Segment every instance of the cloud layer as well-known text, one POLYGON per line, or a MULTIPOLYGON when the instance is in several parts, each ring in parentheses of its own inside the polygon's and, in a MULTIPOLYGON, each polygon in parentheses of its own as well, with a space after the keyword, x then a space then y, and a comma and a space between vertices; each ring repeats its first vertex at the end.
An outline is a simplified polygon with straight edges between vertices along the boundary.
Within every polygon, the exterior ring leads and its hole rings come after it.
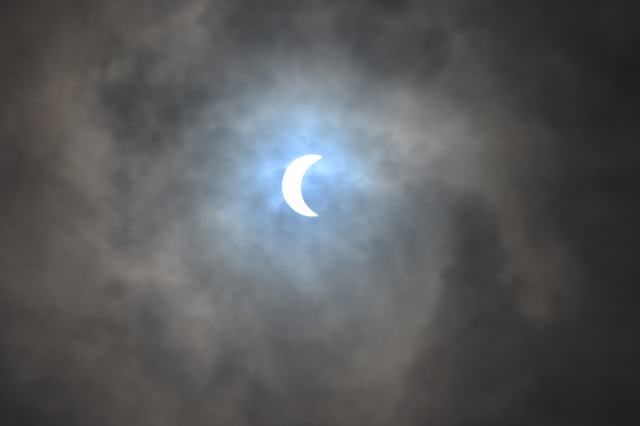
POLYGON ((2 188, 0 278, 0 423, 15 425, 408 425, 547 425, 632 424, 632 392, 638 390, 638 370, 633 356, 638 310, 632 222, 639 212, 636 180, 638 87, 632 53, 639 36, 623 2, 601 5, 543 2, 189 1, 37 2, 1 6, 0 184, 2 188), (305 180, 305 198, 321 216, 314 220, 295 216, 282 202, 279 183, 285 166, 296 156, 312 152, 324 155, 305 180))

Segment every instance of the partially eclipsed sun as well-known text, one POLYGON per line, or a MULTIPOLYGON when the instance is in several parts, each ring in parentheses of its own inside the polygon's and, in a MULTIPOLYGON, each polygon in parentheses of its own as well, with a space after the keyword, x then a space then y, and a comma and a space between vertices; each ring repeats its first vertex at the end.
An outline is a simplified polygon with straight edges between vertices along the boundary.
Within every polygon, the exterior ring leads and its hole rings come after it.
POLYGON ((302 195, 302 182, 307 171, 311 166, 323 157, 319 155, 312 154, 299 157, 289 164, 283 176, 282 183, 282 193, 285 201, 295 212, 301 215, 309 217, 316 217, 318 216, 305 202, 302 195))

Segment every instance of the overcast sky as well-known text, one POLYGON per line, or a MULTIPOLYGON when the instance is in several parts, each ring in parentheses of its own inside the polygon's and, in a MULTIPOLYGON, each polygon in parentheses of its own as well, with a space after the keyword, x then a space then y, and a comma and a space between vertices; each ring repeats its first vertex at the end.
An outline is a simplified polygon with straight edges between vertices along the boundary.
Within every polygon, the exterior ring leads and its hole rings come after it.
POLYGON ((299 426, 638 425, 640 290, 636 218, 640 213, 639 166, 640 30, 629 1, 339 1, 323 0, 49 1, 27 0, 0 4, 0 409, 0 425, 189 426, 299 426), (281 178, 287 164, 304 153, 323 155, 304 180, 303 194, 319 218, 297 216, 281 199, 281 178))

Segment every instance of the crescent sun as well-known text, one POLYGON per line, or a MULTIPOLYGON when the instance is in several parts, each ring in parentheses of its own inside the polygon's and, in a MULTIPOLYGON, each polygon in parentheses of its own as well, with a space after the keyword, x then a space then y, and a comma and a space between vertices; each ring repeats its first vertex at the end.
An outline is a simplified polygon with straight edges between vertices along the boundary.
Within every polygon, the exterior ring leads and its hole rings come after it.
POLYGON ((285 201, 295 212, 301 215, 309 217, 316 217, 318 216, 305 202, 302 195, 302 182, 307 171, 311 166, 323 157, 319 155, 312 154, 299 157, 289 164, 283 176, 282 183, 282 193, 285 201))

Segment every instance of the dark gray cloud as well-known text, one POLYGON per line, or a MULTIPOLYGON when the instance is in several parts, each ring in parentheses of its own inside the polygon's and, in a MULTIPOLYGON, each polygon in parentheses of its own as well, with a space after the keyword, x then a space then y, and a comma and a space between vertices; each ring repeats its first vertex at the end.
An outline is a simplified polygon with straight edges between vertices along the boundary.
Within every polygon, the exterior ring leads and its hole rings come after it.
POLYGON ((634 424, 633 403, 640 381, 635 359, 639 302, 634 219, 638 216, 637 159, 638 66, 634 58, 639 35, 627 3, 529 2, 243 1, 33 2, 0 5, 0 167, 2 195, 0 214, 0 424, 180 425, 423 425, 510 424, 541 425, 634 424), (310 151, 324 155, 305 180, 305 197, 321 216, 313 221, 293 215, 280 199, 280 180, 287 162, 310 151))

